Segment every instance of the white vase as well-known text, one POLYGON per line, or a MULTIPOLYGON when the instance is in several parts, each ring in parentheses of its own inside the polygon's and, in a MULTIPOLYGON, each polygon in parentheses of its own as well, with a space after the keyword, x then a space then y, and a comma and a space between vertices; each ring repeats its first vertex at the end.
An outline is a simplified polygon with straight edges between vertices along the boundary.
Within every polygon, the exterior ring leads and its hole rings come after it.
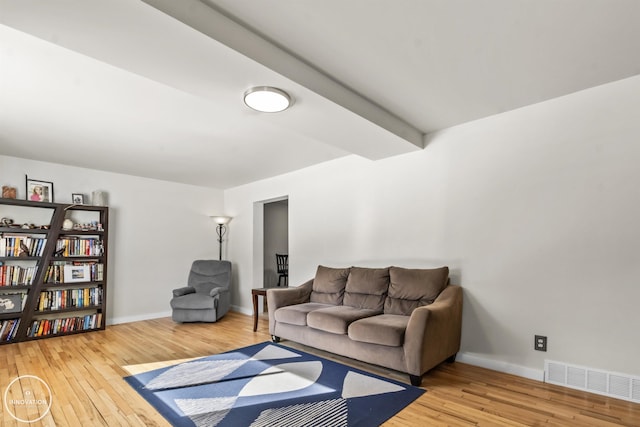
POLYGON ((107 205, 106 200, 106 192, 102 191, 93 191, 92 194, 92 205, 97 206, 105 206, 107 205))

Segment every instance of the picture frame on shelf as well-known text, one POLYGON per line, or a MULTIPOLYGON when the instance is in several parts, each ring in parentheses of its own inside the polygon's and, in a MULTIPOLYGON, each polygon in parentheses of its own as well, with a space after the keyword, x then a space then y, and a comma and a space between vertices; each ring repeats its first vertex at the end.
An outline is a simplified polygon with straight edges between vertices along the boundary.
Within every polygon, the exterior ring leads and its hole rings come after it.
POLYGON ((84 205, 84 195, 79 193, 72 193, 72 203, 78 205, 84 205))
POLYGON ((18 313, 22 311, 22 294, 0 294, 0 314, 11 313, 18 313))
POLYGON ((64 265, 63 269, 64 279, 64 283, 85 282, 91 281, 90 271, 90 267, 87 265, 64 265))
POLYGON ((53 203, 54 197, 53 182, 39 180, 33 179, 26 177, 26 200, 41 202, 53 203))
POLYGON ((16 199, 16 197, 17 191, 15 187, 9 186, 3 186, 2 189, 2 197, 5 198, 16 199))

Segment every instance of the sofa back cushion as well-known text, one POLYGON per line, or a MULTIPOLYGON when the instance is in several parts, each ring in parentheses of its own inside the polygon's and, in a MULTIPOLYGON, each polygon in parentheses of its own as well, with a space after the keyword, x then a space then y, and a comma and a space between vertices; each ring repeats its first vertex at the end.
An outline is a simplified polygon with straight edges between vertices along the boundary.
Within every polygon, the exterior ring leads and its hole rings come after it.
POLYGON ((362 309, 369 309, 382 312, 389 285, 389 268, 383 268, 380 269, 370 268, 351 267, 347 280, 343 304, 349 306, 362 309))
POLYGON ((388 295, 384 305, 384 314, 390 314, 410 315, 415 308, 426 305, 431 304, 446 286, 448 282, 449 269, 445 266, 440 268, 432 269, 408 269, 397 267, 390 267, 389 271, 390 281, 388 295))
POLYGON ((350 268, 331 268, 319 265, 313 283, 309 302, 316 303, 338 305, 342 305, 348 275, 349 275, 350 268))

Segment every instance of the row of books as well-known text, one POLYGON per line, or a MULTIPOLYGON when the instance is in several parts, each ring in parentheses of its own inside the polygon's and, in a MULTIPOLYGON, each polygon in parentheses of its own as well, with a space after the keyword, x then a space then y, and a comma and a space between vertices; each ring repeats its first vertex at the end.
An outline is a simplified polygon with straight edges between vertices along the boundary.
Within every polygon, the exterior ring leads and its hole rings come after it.
MULTIPOLYGON (((54 261, 47 269, 44 280, 45 283, 70 283, 79 282, 104 281, 104 264, 96 262, 78 262, 54 261)), ((37 266, 25 267, 17 265, 10 265, 0 262, 0 287, 13 286, 32 285, 36 276, 37 266)))
POLYGON ((9 265, 0 263, 0 283, 0 287, 9 286, 32 285, 37 271, 37 266, 23 267, 15 265, 9 265))
POLYGON ((0 342, 5 342, 10 341, 14 338, 17 333, 18 327, 21 319, 11 319, 9 320, 0 321, 0 342))
MULTIPOLYGON (((43 255, 47 239, 45 237, 17 235, 10 235, 4 234, 0 239, 0 257, 38 257, 43 255)), ((61 256, 69 257, 74 256, 102 256, 104 252, 103 242, 100 239, 94 238, 66 237, 58 239, 56 246, 56 252, 61 256)))
POLYGON ((45 245, 47 239, 43 237, 29 236, 13 236, 5 234, 0 240, 0 257, 10 257, 29 256, 34 257, 43 255, 45 245))
POLYGON ((99 328, 102 324, 102 313, 97 313, 79 317, 75 317, 52 319, 47 319, 35 320, 27 332, 27 336, 31 338, 72 332, 99 328))
POLYGON ((68 257, 77 256, 102 256, 104 251, 103 243, 100 239, 94 238, 66 237, 58 240, 56 246, 56 253, 60 256, 68 257))
POLYGON ((39 311, 51 310, 59 310, 67 308, 79 308, 102 305, 103 288, 99 287, 93 288, 69 289, 62 290, 42 291, 40 294, 37 306, 39 311))
POLYGON ((79 282, 104 281, 104 264, 93 261, 83 262, 53 261, 46 270, 44 281, 46 283, 70 283, 79 282))

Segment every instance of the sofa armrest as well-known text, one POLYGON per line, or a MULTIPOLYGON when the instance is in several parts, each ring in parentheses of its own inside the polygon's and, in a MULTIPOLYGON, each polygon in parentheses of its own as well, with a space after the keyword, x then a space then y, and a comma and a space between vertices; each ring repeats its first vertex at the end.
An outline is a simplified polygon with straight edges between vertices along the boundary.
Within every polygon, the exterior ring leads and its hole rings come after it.
POLYGON ((274 311, 281 307, 309 302, 313 283, 313 279, 312 279, 297 287, 277 288, 271 288, 267 289, 267 300, 269 311, 274 311))
POLYGON ((440 294, 432 304, 415 309, 411 315, 405 333, 404 349, 407 368, 409 374, 419 376, 458 352, 460 347, 462 318, 462 288, 457 285, 448 285, 440 294))
POLYGON ((271 334, 274 335, 275 321, 274 313, 278 308, 292 305, 305 303, 309 302, 313 284, 313 279, 311 279, 301 285, 296 287, 278 288, 271 288, 267 289, 266 294, 269 319, 269 329, 271 334))
POLYGON ((183 287, 175 289, 172 291, 173 295, 173 297, 177 297, 185 295, 196 292, 195 288, 187 286, 188 287, 183 287))

